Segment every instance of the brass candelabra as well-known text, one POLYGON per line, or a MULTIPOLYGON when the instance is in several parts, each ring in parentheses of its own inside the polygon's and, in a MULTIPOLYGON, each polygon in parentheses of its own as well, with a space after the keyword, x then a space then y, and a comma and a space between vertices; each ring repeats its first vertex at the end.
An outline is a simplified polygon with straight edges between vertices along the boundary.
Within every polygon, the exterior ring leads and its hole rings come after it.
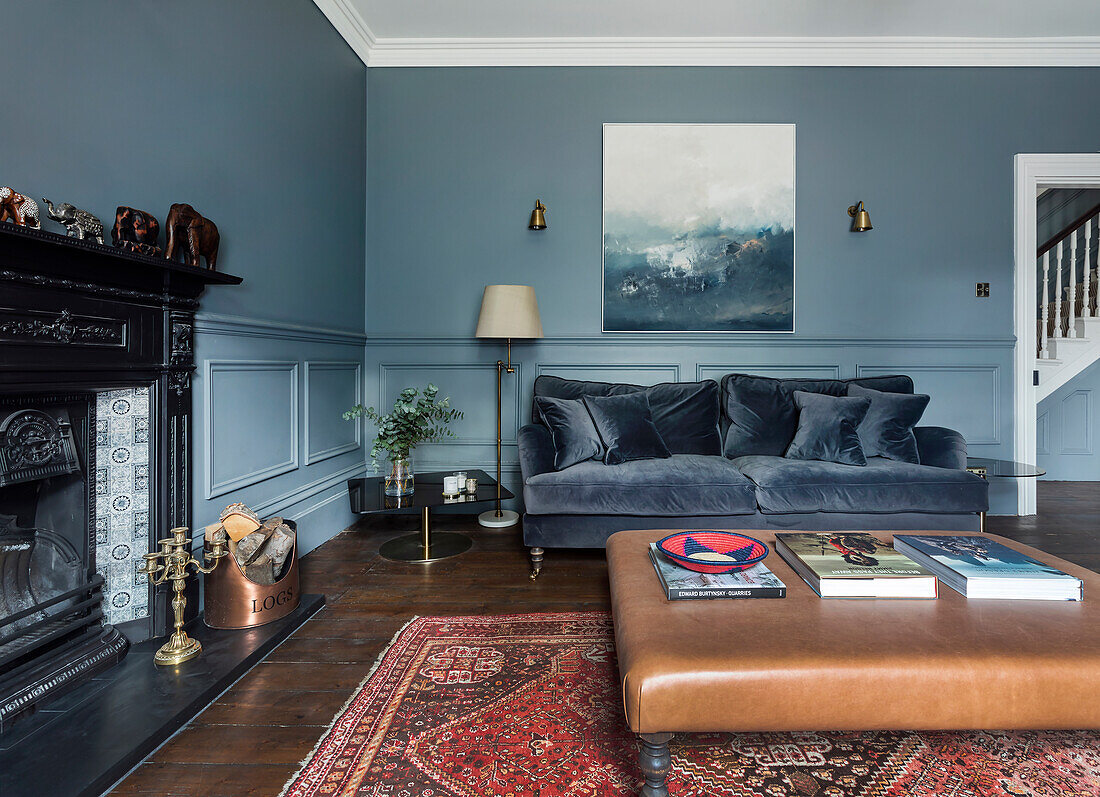
POLYGON ((214 570, 219 562, 228 552, 224 537, 214 541, 212 551, 204 551, 204 559, 213 562, 206 568, 191 555, 189 529, 185 527, 177 527, 170 530, 171 537, 159 540, 160 551, 144 554, 145 564, 139 571, 146 573, 151 583, 156 586, 171 580, 174 593, 172 604, 174 615, 174 631, 167 642, 156 652, 154 660, 157 665, 172 666, 199 656, 202 650, 201 643, 189 637, 183 629, 183 619, 186 599, 183 594, 189 566, 197 573, 208 574, 214 570))

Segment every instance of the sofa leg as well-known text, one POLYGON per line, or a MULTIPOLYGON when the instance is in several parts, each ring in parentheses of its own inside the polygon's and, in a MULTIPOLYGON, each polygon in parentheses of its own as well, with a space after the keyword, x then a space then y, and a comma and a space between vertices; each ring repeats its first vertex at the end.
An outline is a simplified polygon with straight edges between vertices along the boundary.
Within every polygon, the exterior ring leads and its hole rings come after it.
POLYGON ((530 580, 536 580, 540 573, 544 554, 544 549, 540 547, 532 547, 529 552, 532 570, 531 569, 530 580))
POLYGON ((640 793, 640 797, 669 797, 666 781, 671 765, 671 759, 669 747, 671 733, 656 733, 654 734, 639 734, 640 747, 639 762, 645 781, 640 793))

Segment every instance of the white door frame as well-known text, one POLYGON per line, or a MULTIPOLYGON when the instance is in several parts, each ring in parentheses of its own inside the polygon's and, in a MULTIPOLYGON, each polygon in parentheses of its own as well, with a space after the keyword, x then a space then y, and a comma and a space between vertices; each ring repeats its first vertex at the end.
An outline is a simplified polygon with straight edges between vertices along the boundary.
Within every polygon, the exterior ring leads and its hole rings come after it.
MULTIPOLYGON (((1016 339, 1014 357, 1014 460, 1032 464, 1036 462, 1036 435, 1037 413, 1034 385, 1037 293, 1036 280, 1036 201, 1039 187, 1100 188, 1100 153, 1063 153, 1059 154, 1016 154, 1015 159, 1014 204, 1015 275, 1014 280, 1014 329, 1016 339)), ((1036 479, 1018 479, 1018 515, 1036 514, 1036 479)))

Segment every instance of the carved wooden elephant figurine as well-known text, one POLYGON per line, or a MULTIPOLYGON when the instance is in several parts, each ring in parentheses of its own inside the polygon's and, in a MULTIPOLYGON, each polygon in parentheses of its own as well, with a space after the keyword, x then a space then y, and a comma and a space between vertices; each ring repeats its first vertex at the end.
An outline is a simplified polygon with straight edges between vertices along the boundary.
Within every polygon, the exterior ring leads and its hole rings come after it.
POLYGON ((158 245, 159 223, 152 214, 127 206, 119 206, 116 211, 116 220, 111 232, 113 245, 118 248, 156 257, 161 251, 158 245))
POLYGON ((184 262, 198 268, 200 255, 206 258, 207 268, 215 271, 220 239, 219 232, 214 222, 202 216, 191 205, 178 203, 172 205, 166 219, 165 226, 167 237, 165 257, 172 260, 180 250, 184 250, 184 262))
POLYGON ((0 222, 11 220, 14 224, 39 229, 40 225, 39 210, 37 203, 32 199, 15 191, 7 186, 0 186, 0 222))

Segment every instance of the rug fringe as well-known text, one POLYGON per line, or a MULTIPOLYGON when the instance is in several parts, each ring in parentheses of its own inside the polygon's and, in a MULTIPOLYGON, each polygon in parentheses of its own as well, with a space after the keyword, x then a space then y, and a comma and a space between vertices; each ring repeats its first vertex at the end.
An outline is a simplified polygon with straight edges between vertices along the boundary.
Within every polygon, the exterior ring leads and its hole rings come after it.
POLYGON ((324 729, 317 742, 307 755, 299 763, 299 767, 284 785, 277 797, 286 797, 291 787, 302 771, 315 755, 337 722, 350 707, 352 703, 361 692, 379 667, 389 651, 409 626, 422 617, 415 615, 398 629, 380 653, 371 668, 345 702, 337 711, 332 720, 324 729))

